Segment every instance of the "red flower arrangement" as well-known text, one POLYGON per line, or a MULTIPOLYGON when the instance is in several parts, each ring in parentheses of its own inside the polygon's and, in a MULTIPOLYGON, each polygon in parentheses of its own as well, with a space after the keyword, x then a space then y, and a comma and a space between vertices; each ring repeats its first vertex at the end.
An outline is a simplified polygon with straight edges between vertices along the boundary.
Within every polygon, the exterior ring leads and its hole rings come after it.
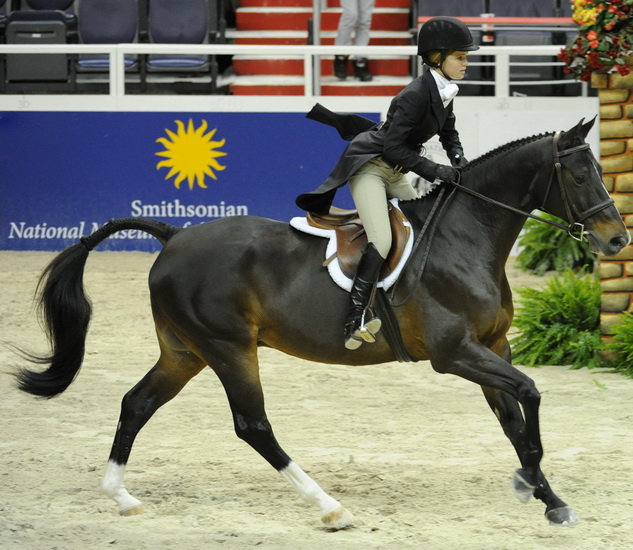
POLYGON ((557 57, 565 63, 564 72, 584 81, 590 80, 592 72, 597 71, 627 75, 632 71, 626 59, 633 54, 633 0, 571 0, 573 12, 572 18, 580 27, 577 38, 560 51, 557 57))

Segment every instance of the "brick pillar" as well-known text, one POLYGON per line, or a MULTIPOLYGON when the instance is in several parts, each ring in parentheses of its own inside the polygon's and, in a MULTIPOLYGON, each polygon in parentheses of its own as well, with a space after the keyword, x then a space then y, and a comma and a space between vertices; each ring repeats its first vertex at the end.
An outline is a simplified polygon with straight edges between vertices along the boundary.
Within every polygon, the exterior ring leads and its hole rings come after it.
MULTIPOLYGON (((626 223, 627 228, 633 228, 633 74, 624 76, 593 73, 592 78, 592 86, 598 89, 600 105, 600 153, 605 183, 626 223)), ((601 278, 602 295, 601 302, 601 331, 604 340, 612 334, 611 327, 618 322, 621 312, 633 310, 633 246, 628 246, 614 258, 600 258, 599 274, 601 278)))

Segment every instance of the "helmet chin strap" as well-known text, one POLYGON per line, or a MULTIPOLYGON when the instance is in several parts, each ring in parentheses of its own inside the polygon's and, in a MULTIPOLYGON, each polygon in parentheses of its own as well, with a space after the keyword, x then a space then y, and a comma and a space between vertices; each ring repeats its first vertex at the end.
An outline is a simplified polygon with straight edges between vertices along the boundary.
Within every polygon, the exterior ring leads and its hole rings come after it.
POLYGON ((450 82, 451 81, 452 81, 451 77, 448 76, 444 71, 442 66, 443 64, 442 65, 435 67, 434 68, 438 70, 441 76, 443 77, 450 82))
POLYGON ((441 52, 441 59, 440 66, 439 68, 442 74, 448 81, 452 81, 452 78, 445 73, 443 66, 446 61, 449 52, 441 52))
POLYGON ((440 63, 432 63, 427 56, 423 56, 423 62, 433 69, 438 69, 441 75, 448 80, 452 82, 452 78, 447 75, 444 70, 443 66, 448 56, 448 51, 440 51, 440 63))

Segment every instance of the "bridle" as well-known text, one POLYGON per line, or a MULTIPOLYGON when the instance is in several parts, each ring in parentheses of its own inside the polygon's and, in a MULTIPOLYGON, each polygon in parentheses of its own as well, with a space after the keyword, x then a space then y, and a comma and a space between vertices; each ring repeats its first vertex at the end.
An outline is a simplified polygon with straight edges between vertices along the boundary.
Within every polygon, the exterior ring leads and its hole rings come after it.
MULTIPOLYGON (((418 235, 408 262, 415 256, 424 235, 429 231, 426 247, 417 271, 417 280, 421 279, 424 270, 430 253, 431 245, 435 231, 438 227, 437 218, 442 216, 443 210, 456 190, 462 191, 484 201, 529 218, 554 226, 566 232, 573 238, 581 242, 588 233, 585 231, 583 221, 600 211, 606 209, 615 203, 612 197, 580 213, 575 205, 570 201, 568 192, 562 172, 561 157, 567 156, 589 148, 589 144, 585 143, 560 151, 558 149, 558 143, 562 132, 555 132, 553 139, 553 165, 550 175, 546 192, 542 204, 546 204, 555 179, 558 183, 566 214, 570 222, 568 226, 552 220, 546 219, 498 201, 469 188, 465 187, 460 183, 462 171, 458 171, 458 177, 456 181, 447 182, 455 188, 446 201, 441 200, 446 189, 442 186, 423 227, 418 235)), ((413 286, 406 297, 398 303, 393 302, 402 277, 403 270, 401 275, 393 286, 388 297, 389 302, 392 307, 400 307, 407 303, 413 294, 413 286)), ((539 210, 547 212, 543 205, 539 210)))
POLYGON ((553 138, 553 158, 554 162, 543 201, 543 206, 538 209, 547 212, 544 206, 547 202, 554 182, 554 174, 556 174, 556 179, 563 202, 569 225, 565 225, 552 220, 546 219, 503 203, 464 186, 460 184, 461 176, 461 171, 457 180, 449 183, 459 190, 467 193, 492 204, 564 230, 573 238, 580 241, 589 233, 585 231, 583 222, 588 218, 614 204, 612 197, 580 213, 575 205, 571 202, 566 184, 562 174, 561 158, 589 148, 589 144, 585 143, 560 151, 558 149, 558 142, 562 132, 556 132, 553 138))

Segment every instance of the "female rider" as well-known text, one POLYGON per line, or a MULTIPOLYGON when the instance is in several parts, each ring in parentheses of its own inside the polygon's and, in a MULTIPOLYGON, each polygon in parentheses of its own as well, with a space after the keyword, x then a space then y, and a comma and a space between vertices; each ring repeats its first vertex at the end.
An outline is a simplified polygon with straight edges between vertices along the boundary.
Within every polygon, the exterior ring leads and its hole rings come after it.
POLYGON ((414 199, 419 195, 404 174, 410 171, 431 182, 454 181, 458 176, 457 169, 465 165, 463 150, 455 124, 452 100, 459 88, 451 81, 464 79, 468 52, 479 49, 465 23, 450 17, 434 17, 423 25, 418 36, 418 53, 426 67, 422 74, 408 85, 392 100, 384 123, 377 123, 356 115, 333 113, 317 103, 307 117, 336 127, 340 134, 350 142, 325 182, 314 191, 297 196, 296 205, 307 211, 325 213, 329 211, 337 188, 348 182, 353 200, 367 234, 368 244, 359 263, 351 293, 351 305, 344 330, 345 348, 354 350, 364 342, 373 342, 382 322, 367 309, 373 288, 377 281, 381 267, 390 250, 392 238, 389 220, 387 198, 414 199), (436 134, 451 161, 451 166, 438 164, 420 155, 423 145, 436 134))

